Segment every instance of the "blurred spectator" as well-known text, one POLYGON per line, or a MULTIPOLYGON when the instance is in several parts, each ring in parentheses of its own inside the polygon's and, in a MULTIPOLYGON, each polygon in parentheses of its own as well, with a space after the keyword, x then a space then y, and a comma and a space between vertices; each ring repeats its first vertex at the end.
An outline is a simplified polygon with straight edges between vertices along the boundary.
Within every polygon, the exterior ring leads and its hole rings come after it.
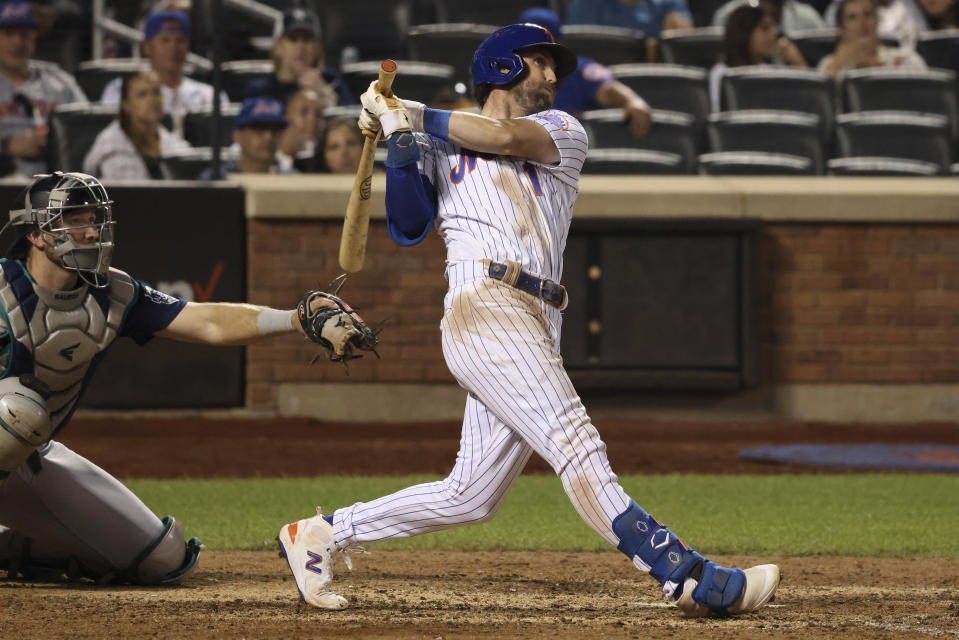
MULTIPOLYGON (((638 136, 646 135, 652 123, 652 114, 649 105, 629 87, 615 80, 610 70, 596 61, 583 56, 577 56, 578 66, 574 72, 562 80, 555 95, 553 107, 579 117, 583 111, 600 108, 621 108, 624 112, 624 119, 628 122, 631 133, 638 136)), ((522 13, 518 21, 522 23, 533 23, 544 27, 553 34, 558 41, 562 41, 562 24, 558 15, 547 8, 533 8, 522 13)))
MULTIPOLYGON (((826 27, 825 21, 818 11, 807 4, 798 0, 762 0, 762 2, 768 4, 772 10, 774 19, 780 26, 785 35, 793 37, 796 32, 801 30, 822 28, 826 27)), ((731 0, 714 13, 713 24, 717 26, 725 25, 732 12, 744 4, 755 4, 757 0, 731 0)))
POLYGON ((774 12, 770 6, 764 3, 752 2, 738 7, 729 16, 725 28, 722 58, 710 71, 710 94, 712 111, 721 111, 721 91, 722 79, 727 69, 733 67, 768 64, 807 67, 806 62, 796 46, 785 37, 779 35, 779 25, 776 21, 774 12))
POLYGON ((277 151, 280 134, 287 125, 284 104, 270 97, 265 96, 245 99, 234 121, 233 140, 239 145, 241 154, 239 160, 222 162, 219 175, 214 176, 212 165, 199 176, 200 180, 223 179, 230 173, 299 173, 294 169, 284 169, 277 163, 277 151))
POLYGON ((265 78, 258 78, 250 82, 245 92, 246 97, 269 96, 285 103, 291 95, 301 88, 313 89, 325 105, 348 104, 356 103, 337 70, 324 67, 324 52, 320 38, 319 21, 315 13, 302 7, 284 11, 281 29, 276 35, 271 56, 274 66, 274 74, 265 78))
POLYGON ((313 173, 319 171, 321 162, 317 155, 317 143, 321 133, 321 127, 326 127, 322 113, 324 106, 316 92, 311 89, 300 89, 289 98, 286 107, 286 118, 289 124, 283 131, 278 142, 278 161, 280 166, 286 169, 294 168, 302 173, 313 173))
POLYGON ((887 48, 880 43, 878 33, 878 18, 876 8, 872 0, 842 0, 837 10, 839 38, 835 52, 820 60, 818 70, 837 79, 844 70, 873 67, 890 67, 920 69, 926 69, 925 63, 916 52, 908 48, 887 48))
MULTIPOLYGON (((878 20, 878 33, 880 38, 891 38, 897 40, 902 47, 915 48, 918 34, 927 28, 926 19, 914 0, 875 0, 878 20)), ((831 26, 836 26, 836 15, 840 0, 834 0, 825 11, 826 22, 831 26)))
POLYGON ((37 28, 30 4, 26 2, 2 2, 0 6, 0 174, 7 175, 13 173, 29 176, 47 171, 45 156, 48 132, 47 118, 58 104, 74 102, 86 102, 86 97, 72 76, 53 63, 32 60, 36 48, 37 28))
POLYGON ((648 38, 657 39, 663 30, 693 27, 692 16, 685 0, 571 0, 566 13, 566 24, 587 24, 615 26, 641 30, 648 38))
POLYGON ((929 28, 934 30, 959 27, 959 0, 917 0, 924 17, 928 22, 929 28))
POLYGON ((161 160, 163 156, 190 150, 191 146, 179 136, 166 130, 160 123, 163 116, 163 108, 160 82, 153 72, 144 72, 123 77, 118 118, 99 134, 83 162, 83 171, 106 180, 137 180, 162 179, 166 177, 161 168, 161 160))
MULTIPOLYGON (((141 46, 144 57, 149 58, 152 68, 162 85, 163 111, 172 117, 175 131, 182 135, 182 121, 187 112, 208 111, 213 108, 214 87, 184 76, 184 67, 190 44, 191 21, 187 14, 180 11, 160 11, 149 14, 144 23, 144 41, 141 46)), ((120 104, 122 78, 117 78, 106 84, 100 102, 107 104, 120 104)), ((228 104, 227 96, 221 92, 221 104, 228 104)))
POLYGON ((364 143, 364 137, 357 126, 356 120, 351 118, 338 118, 328 125, 324 133, 321 146, 323 150, 323 168, 325 172, 337 174, 355 174, 358 168, 364 143))

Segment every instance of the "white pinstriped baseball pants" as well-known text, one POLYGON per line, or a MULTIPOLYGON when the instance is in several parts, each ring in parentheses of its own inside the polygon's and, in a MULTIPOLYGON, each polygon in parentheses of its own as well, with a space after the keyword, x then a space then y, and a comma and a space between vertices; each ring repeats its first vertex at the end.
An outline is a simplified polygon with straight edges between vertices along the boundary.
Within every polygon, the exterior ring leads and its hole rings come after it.
POLYGON ((340 547, 414 535, 461 525, 481 523, 493 517, 533 451, 545 459, 557 473, 570 500, 582 519, 614 547, 619 541, 610 527, 614 518, 628 508, 630 500, 617 481, 607 461, 606 448, 566 374, 559 351, 559 315, 528 294, 482 275, 471 263, 457 263, 448 270, 450 284, 441 325, 446 363, 459 383, 468 391, 460 448, 454 468, 446 480, 413 486, 367 503, 358 503, 333 513, 335 540, 340 547))

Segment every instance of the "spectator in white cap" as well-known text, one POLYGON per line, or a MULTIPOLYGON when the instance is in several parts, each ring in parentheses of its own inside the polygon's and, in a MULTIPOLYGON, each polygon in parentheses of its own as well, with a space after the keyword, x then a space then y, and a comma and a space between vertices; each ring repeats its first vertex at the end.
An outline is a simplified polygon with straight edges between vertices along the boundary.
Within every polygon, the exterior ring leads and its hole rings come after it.
MULTIPOLYGON (((182 121, 187 112, 212 110, 214 91, 212 86, 187 77, 183 72, 190 44, 191 23, 188 15, 182 11, 168 10, 154 12, 148 15, 144 23, 144 40, 141 46, 143 55, 150 60, 151 66, 161 83, 164 113, 172 117, 175 131, 182 134, 182 121)), ((107 104, 120 104, 122 78, 117 78, 105 86, 100 102, 107 104)), ((228 104, 227 96, 221 92, 221 104, 228 104)))
POLYGON ((244 99, 240 111, 234 121, 233 140, 240 148, 241 155, 237 161, 228 161, 221 164, 219 175, 214 175, 212 166, 205 170, 200 176, 200 180, 221 179, 230 173, 300 173, 296 169, 279 166, 277 157, 278 145, 281 133, 288 125, 284 104, 268 96, 244 99))
POLYGON ((274 66, 274 73, 266 77, 252 80, 248 85, 244 94, 248 97, 269 96, 284 103, 300 89, 311 89, 315 91, 324 105, 353 104, 357 102, 336 70, 325 66, 318 16, 310 10, 297 7, 284 12, 282 21, 278 27, 271 55, 274 66))
POLYGON ((72 76, 53 63, 33 60, 38 32, 31 5, 27 2, 1 2, 0 7, 0 175, 18 174, 27 176, 48 171, 45 157, 48 130, 47 118, 58 104, 73 102, 86 102, 86 97, 72 76))

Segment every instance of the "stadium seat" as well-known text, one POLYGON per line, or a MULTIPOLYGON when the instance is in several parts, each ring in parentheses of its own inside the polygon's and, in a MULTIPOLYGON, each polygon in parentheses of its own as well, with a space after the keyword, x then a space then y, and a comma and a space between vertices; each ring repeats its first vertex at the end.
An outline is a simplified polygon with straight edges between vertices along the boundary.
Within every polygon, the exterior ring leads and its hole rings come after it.
POLYGON ((473 54, 478 45, 498 27, 485 24, 463 23, 454 23, 450 24, 427 24, 410 27, 407 43, 410 58, 414 60, 444 64, 453 64, 455 69, 454 81, 463 83, 470 93, 472 89, 470 67, 473 54))
POLYGON ((652 108, 687 113, 694 116, 699 123, 704 123, 710 111, 707 73, 704 69, 697 67, 666 64, 628 64, 609 67, 617 80, 628 86, 644 99, 652 108))
POLYGON ((117 118, 118 110, 117 106, 92 103, 71 103, 58 106, 49 117, 49 127, 48 158, 51 170, 74 171, 80 170, 85 156, 92 146, 98 134, 117 118))
MULTIPOLYGON (((106 85, 115 78, 122 77, 137 72, 150 70, 150 60, 143 58, 111 58, 109 59, 90 60, 79 63, 75 77, 78 83, 90 101, 99 101, 106 85)), ((206 72, 191 64, 186 64, 185 69, 186 75, 207 81, 206 72)))
POLYGON ((667 30, 662 32, 660 40, 660 56, 664 63, 695 66, 709 69, 717 62, 720 56, 722 46, 724 29, 720 27, 703 27, 687 29, 667 30))
POLYGON ((669 175, 686 173, 683 158, 677 154, 660 151, 622 148, 598 149, 589 150, 583 168, 583 174, 622 175, 669 175))
POLYGON ((700 155, 698 159, 699 163, 699 170, 702 175, 815 175, 813 164, 810 158, 788 154, 761 152, 717 152, 700 155))
POLYGON ((484 0, 483 2, 465 3, 453 0, 434 0, 436 4, 436 11, 439 22, 464 23, 468 22, 498 25, 502 26, 515 22, 521 12, 526 9, 534 7, 544 7, 554 10, 562 16, 565 8, 563 0, 545 0, 527 1, 519 3, 514 0, 484 0))
MULTIPOLYGON (((187 113, 184 118, 183 127, 183 136, 193 147, 211 147, 214 141, 212 132, 213 111, 187 113)), ((232 144, 233 121, 240 108, 240 104, 232 103, 221 108, 221 124, 219 133, 220 147, 226 147, 232 144)))
MULTIPOLYGON (((196 180, 202 172, 212 165, 212 149, 208 147, 203 147, 180 153, 163 157, 160 164, 171 180, 196 180)), ((237 160, 239 156, 238 150, 230 147, 223 147, 221 151, 221 161, 237 160)))
POLYGON ((730 111, 760 109, 788 110, 814 114, 819 117, 821 139, 827 144, 832 138, 835 115, 835 83, 831 78, 812 70, 762 65, 730 68, 724 73, 722 84, 722 97, 723 109, 730 111))
POLYGON ((810 159, 815 175, 822 175, 824 168, 824 155, 819 130, 819 117, 811 114, 791 111, 767 110, 745 110, 715 113, 709 116, 707 130, 711 150, 716 152, 729 151, 758 151, 796 155, 810 159))
POLYGON ((829 174, 837 176, 932 176, 941 175, 941 168, 933 163, 897 158, 869 157, 832 158, 827 164, 829 174))
POLYGON ((99 101, 106 85, 115 78, 142 71, 150 70, 150 63, 148 59, 142 58, 114 58, 80 62, 77 69, 76 80, 90 101, 99 101))
POLYGON ((335 120, 343 118, 358 119, 362 109, 361 105, 340 105, 332 107, 328 107, 323 110, 323 117, 327 124, 335 120))
POLYGON ((241 102, 246 96, 246 86, 253 80, 271 75, 274 69, 273 63, 269 60, 236 60, 225 62, 221 65, 221 74, 222 90, 226 92, 231 102, 241 102))
POLYGON ((410 0, 365 0, 360 4, 353 0, 325 0, 316 4, 323 37, 323 41, 328 66, 338 66, 347 61, 344 57, 350 57, 349 61, 380 60, 387 58, 400 58, 405 50, 411 5, 410 0), (350 51, 348 56, 342 55, 348 47, 350 51))
POLYGON ((937 114, 945 116, 949 121, 953 139, 959 138, 959 107, 957 103, 956 72, 936 68, 927 71, 876 68, 852 70, 843 75, 842 91, 845 110, 849 112, 895 110, 937 114))
POLYGON ((841 114, 837 118, 837 157, 889 157, 915 160, 932 163, 938 166, 940 174, 947 174, 953 159, 952 149, 947 120, 944 116, 896 111, 877 111, 841 114))
POLYGON ((919 34, 916 46, 917 51, 925 61, 928 66, 934 68, 941 68, 957 70, 954 66, 959 63, 956 59, 959 53, 959 29, 955 28, 927 31, 919 34))
POLYGON ((647 136, 637 137, 630 134, 623 120, 623 112, 618 109, 605 109, 584 112, 581 121, 589 136, 590 147, 594 149, 620 149, 627 148, 670 153, 679 156, 682 162, 679 173, 694 174, 700 139, 694 119, 691 115, 677 112, 653 110, 654 123, 647 136))
POLYGON ((838 37, 838 29, 831 28, 809 29, 796 31, 790 39, 797 47, 810 68, 815 69, 821 60, 828 55, 834 52, 838 37))
POLYGON ((695 26, 702 27, 711 26, 714 14, 719 8, 725 4, 729 0, 696 0, 688 3, 692 14, 695 26))
POLYGON ((623 27, 596 25, 569 25, 563 27, 563 37, 567 46, 578 55, 589 57, 605 65, 624 64, 646 61, 645 35, 640 31, 623 27))
MULTIPOLYGON (((398 71, 393 85, 398 95, 404 98, 418 101, 428 104, 434 104, 438 102, 449 102, 448 97, 454 93, 454 67, 450 65, 409 61, 397 61, 398 71)), ((377 79, 381 62, 377 61, 350 63, 342 66, 341 72, 352 94, 358 97, 367 90, 370 82, 377 79)))

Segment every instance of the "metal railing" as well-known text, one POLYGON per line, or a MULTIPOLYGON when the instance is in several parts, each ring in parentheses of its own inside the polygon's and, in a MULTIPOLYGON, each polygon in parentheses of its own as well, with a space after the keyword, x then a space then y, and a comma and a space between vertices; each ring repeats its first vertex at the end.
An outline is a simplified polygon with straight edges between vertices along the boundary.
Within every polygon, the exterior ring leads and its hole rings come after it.
MULTIPOLYGON (((138 29, 109 18, 105 14, 107 0, 92 0, 92 51, 93 59, 102 59, 104 55, 104 40, 106 36, 112 36, 127 44, 136 45, 143 41, 143 33, 138 29)), ((282 22, 283 11, 254 0, 220 0, 223 6, 236 10, 250 17, 270 24, 275 27, 282 22)), ((209 72, 214 64, 205 57, 189 52, 186 61, 209 72)), ((139 47, 133 46, 133 57, 140 57, 139 47)))

